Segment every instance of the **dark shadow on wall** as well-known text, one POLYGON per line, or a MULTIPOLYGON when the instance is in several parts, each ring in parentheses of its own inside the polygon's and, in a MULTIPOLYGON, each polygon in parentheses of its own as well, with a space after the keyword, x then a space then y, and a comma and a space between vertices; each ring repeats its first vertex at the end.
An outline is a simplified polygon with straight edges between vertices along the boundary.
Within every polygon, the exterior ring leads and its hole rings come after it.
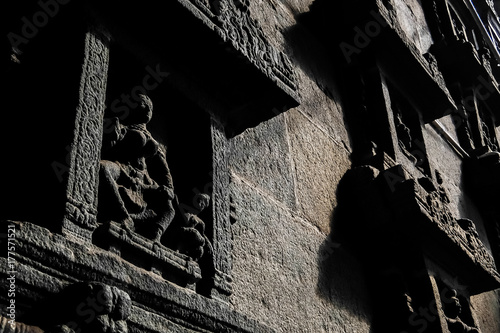
POLYGON ((3 119, 3 126, 0 136, 2 156, 1 174, 6 175, 2 183, 5 194, 0 211, 0 219, 6 219, 33 222, 56 231, 64 214, 67 182, 70 160, 69 150, 73 139, 74 116, 78 101, 78 89, 80 82, 80 73, 83 59, 84 37, 81 2, 72 2, 60 7, 60 13, 38 27, 33 26, 32 32, 27 27, 36 13, 43 13, 36 2, 27 3, 24 1, 7 3, 2 10, 4 27, 4 44, 1 67, 6 69, 0 78, 2 83, 3 119))
MULTIPOLYGON (((346 38, 348 19, 345 14, 353 5, 343 1, 317 0, 310 6, 309 11, 295 17, 298 23, 284 32, 292 59, 329 99, 334 100, 342 106, 344 122, 349 134, 353 151, 362 150, 364 133, 360 125, 359 113, 362 108, 361 96, 363 87, 358 73, 352 68, 339 47, 340 43, 346 38)), ((368 281, 374 281, 368 259, 363 255, 372 251, 373 241, 365 239, 366 235, 357 232, 358 227, 364 223, 352 213, 355 207, 352 201, 356 195, 352 186, 352 174, 348 172, 339 183, 337 189, 337 205, 333 212, 331 222, 331 232, 321 245, 317 257, 319 272, 316 291, 321 298, 350 313, 361 321, 372 323, 373 311, 372 297, 368 281)), ((339 320, 332 317, 332 322, 339 320)), ((345 323, 349 328, 352 324, 345 323)))
POLYGON ((352 314, 370 323, 372 322, 373 305, 368 283, 373 276, 363 254, 370 253, 373 242, 365 240, 366 235, 361 232, 356 232, 357 227, 363 224, 358 215, 352 214, 353 210, 358 202, 354 201, 356 196, 353 187, 352 174, 349 170, 340 181, 336 191, 337 203, 332 215, 330 228, 331 232, 320 246, 317 258, 317 263, 319 270, 317 285, 317 292, 320 297, 347 310, 352 314))
MULTIPOLYGON (((319 268, 319 272, 317 284, 317 292, 320 297, 339 308, 346 310, 361 322, 371 323, 372 319, 372 306, 367 283, 367 279, 369 275, 362 263, 344 244, 331 239, 332 235, 329 235, 321 245, 317 259, 317 264, 319 268)), ((349 327, 353 328, 353 322, 349 327)))
POLYGON ((367 69, 371 66, 372 62, 365 58, 363 54, 370 54, 374 48, 375 43, 369 42, 361 48, 357 47, 358 41, 357 28, 363 28, 362 24, 374 21, 373 13, 374 3, 360 0, 347 1, 333 0, 315 0, 309 8, 309 11, 296 16, 297 24, 286 30, 284 34, 292 59, 317 86, 326 96, 340 105, 344 124, 348 132, 353 164, 357 164, 372 153, 371 137, 375 127, 367 112, 367 84, 363 77, 367 69))
POLYGON ((338 93, 343 85, 338 74, 339 70, 339 65, 343 66, 335 57, 332 52, 330 43, 334 43, 335 36, 326 44, 323 33, 329 24, 325 21, 329 19, 323 15, 317 14, 315 8, 316 1, 311 7, 309 12, 296 16, 297 24, 285 31, 284 36, 295 64, 299 66, 316 84, 329 98, 336 99, 339 97, 338 93))
MULTIPOLYGON (((347 172, 336 187, 337 204, 332 213, 331 232, 320 247, 317 259, 319 270, 316 291, 321 298, 367 323, 372 333, 386 333, 417 332, 416 327, 408 322, 412 313, 411 306, 428 306, 429 284, 423 257, 419 249, 393 229, 394 223, 404 223, 404 221, 395 221, 383 188, 376 179, 380 171, 367 165, 369 160, 378 157, 375 146, 371 142, 380 128, 374 121, 373 108, 369 109, 370 85, 367 81, 373 74, 370 69, 374 66, 373 56, 376 49, 376 43, 370 43, 363 48, 363 52, 346 53, 347 47, 355 45, 356 31, 374 20, 373 11, 375 3, 358 0, 349 1, 315 0, 308 12, 296 16, 297 24, 284 32, 291 56, 295 63, 318 87, 329 98, 340 104, 345 126, 350 137, 352 169, 347 172)), ((355 323, 345 323, 349 327, 354 327, 355 323)), ((333 323, 339 318, 332 318, 333 323)))
MULTIPOLYGON (((318 293, 322 298, 346 309, 369 322, 371 333, 387 333, 416 332, 421 326, 416 325, 414 309, 427 308, 432 300, 432 294, 427 271, 420 248, 413 243, 411 239, 395 229, 394 217, 385 193, 388 189, 381 185, 384 177, 379 177, 379 171, 371 166, 354 167, 346 172, 337 187, 337 205, 334 209, 331 222, 331 232, 322 244, 317 257, 319 272, 317 287, 318 293)), ((429 324, 429 329, 425 332, 433 332, 434 327, 429 324)))

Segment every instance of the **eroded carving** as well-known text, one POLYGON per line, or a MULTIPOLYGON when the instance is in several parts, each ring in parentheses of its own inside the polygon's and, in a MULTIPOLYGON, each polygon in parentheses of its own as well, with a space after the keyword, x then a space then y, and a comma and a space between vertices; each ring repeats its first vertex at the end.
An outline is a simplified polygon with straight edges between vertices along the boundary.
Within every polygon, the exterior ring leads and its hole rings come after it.
POLYGON ((457 224, 460 228, 454 227, 457 231, 456 233, 460 238, 461 242, 474 257, 479 259, 485 266, 494 271, 495 270, 495 266, 493 258, 490 254, 486 249, 480 240, 479 235, 474 224, 472 220, 466 219, 457 219, 457 224))
POLYGON ((132 263, 152 271, 166 279, 182 286, 191 288, 203 277, 209 279, 215 274, 213 251, 211 242, 205 234, 205 223, 199 215, 210 205, 210 195, 198 193, 196 197, 197 201, 196 210, 186 210, 179 206, 166 156, 166 147, 157 141, 146 127, 152 117, 153 104, 150 98, 139 94, 140 100, 125 118, 121 120, 115 117, 104 118, 104 136, 100 167, 99 202, 99 221, 102 225, 94 232, 93 239, 95 244, 125 258, 132 263))
MULTIPOLYGON (((453 214, 449 206, 450 202, 450 196, 445 188, 440 173, 436 171, 436 180, 427 177, 423 177, 417 180, 409 178, 407 174, 397 170, 402 170, 401 166, 397 169, 383 170, 377 178, 379 182, 388 193, 386 201, 391 214, 395 214, 396 221, 409 221, 405 225, 398 224, 404 232, 408 232, 412 234, 420 233, 419 238, 425 245, 425 249, 440 259, 445 261, 454 260, 460 260, 464 266, 457 265, 457 274, 461 274, 475 293, 496 286, 500 280, 493 257, 484 245, 479 236, 472 221, 464 219, 457 219, 453 214), (470 274, 469 270, 462 269, 468 264, 476 270, 477 274, 470 274), (449 257, 453 250, 461 255, 454 257, 449 257), (438 240, 441 249, 437 251, 436 242, 430 239, 438 240), (482 283, 477 283, 481 274, 482 283)), ((380 200, 375 198, 372 193, 372 200, 380 200)))
POLYGON ((423 55, 427 62, 429 70, 434 79, 439 85, 443 90, 447 91, 448 89, 442 73, 440 69, 439 68, 438 62, 435 56, 431 53, 427 53, 423 55))
POLYGON ((439 172, 436 170, 436 177, 437 185, 432 182, 429 178, 425 177, 418 180, 418 184, 415 190, 416 199, 427 212, 437 226, 446 233, 448 237, 461 247, 462 250, 468 252, 469 257, 473 258, 489 271, 494 273, 496 270, 493 257, 486 249, 481 241, 474 225, 473 221, 466 219, 456 219, 450 211, 448 205, 450 202, 449 196, 443 185, 443 181, 439 172))
POLYGON ((210 196, 206 194, 199 194, 197 197, 197 205, 199 209, 197 213, 189 212, 185 212, 183 217, 185 222, 180 229, 181 231, 177 249, 182 253, 184 253, 196 260, 200 259, 205 253, 212 258, 213 254, 213 251, 211 243, 205 234, 205 222, 198 216, 210 205, 210 196))
POLYGON ((128 327, 126 321, 130 314, 132 303, 129 295, 116 287, 97 282, 91 282, 89 283, 80 283, 72 285, 63 291, 56 301, 58 311, 60 312, 59 317, 64 320, 56 324, 46 331, 46 333, 74 333, 78 332, 87 333, 128 333, 128 327))
POLYGON ((447 224, 452 223, 454 219, 448 207, 450 201, 448 193, 443 185, 443 181, 440 173, 437 170, 435 173, 436 177, 437 187, 430 179, 426 177, 419 179, 419 184, 424 187, 427 193, 425 194, 426 200, 426 206, 429 213, 438 221, 442 223, 447 224))

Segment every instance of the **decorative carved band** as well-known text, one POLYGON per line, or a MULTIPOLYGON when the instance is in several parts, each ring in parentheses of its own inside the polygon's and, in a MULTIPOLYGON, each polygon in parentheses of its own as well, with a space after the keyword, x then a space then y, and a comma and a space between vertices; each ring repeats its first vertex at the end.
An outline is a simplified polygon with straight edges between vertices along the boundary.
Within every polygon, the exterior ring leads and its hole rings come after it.
MULTIPOLYGON (((419 233, 426 239, 432 238, 450 241, 456 253, 460 253, 461 260, 485 275, 491 285, 484 283, 480 286, 473 286, 479 290, 500 284, 500 276, 497 271, 493 258, 480 239, 474 223, 468 219, 458 219, 454 217, 449 208, 450 198, 441 183, 436 184, 431 179, 424 177, 417 180, 398 176, 399 183, 393 186, 392 197, 388 199, 393 202, 392 208, 396 214, 397 219, 406 221, 404 228, 412 234, 419 233)), ((447 260, 459 260, 457 255, 453 258, 442 253, 447 246, 443 242, 441 251, 436 250, 435 244, 431 244, 433 256, 442 256, 448 258, 447 260)), ((379 177, 387 178, 387 173, 394 172, 394 168, 383 172, 379 177)))
POLYGON ((428 214, 437 227, 446 233, 448 237, 472 258, 485 269, 491 273, 497 275, 494 260, 492 256, 486 249, 480 239, 473 221, 466 219, 454 219, 448 207, 449 199, 447 195, 441 187, 430 190, 426 190, 419 184, 413 180, 406 181, 411 182, 415 190, 415 198, 419 204, 428 214))
MULTIPOLYGON (((96 220, 97 200, 97 189, 99 174, 100 150, 102 138, 102 120, 105 107, 105 98, 109 52, 108 44, 110 40, 101 29, 94 26, 85 35, 85 50, 80 87, 78 104, 76 113, 74 139, 71 154, 70 170, 69 174, 67 192, 68 201, 66 207, 64 229, 70 229, 66 227, 72 223, 79 227, 91 230, 98 226, 96 220)), ((78 228, 73 228, 72 233, 78 228)))
POLYGON ((98 232, 100 233, 96 236, 99 244, 118 255, 123 250, 130 254, 129 261, 138 266, 147 269, 151 269, 168 280, 184 286, 195 283, 201 279, 201 271, 198 263, 188 256, 170 249, 158 243, 153 243, 150 240, 135 233, 130 233, 123 229, 118 223, 111 222, 98 232))
POLYGON ((497 271, 493 257, 481 240, 474 224, 471 220, 455 217, 450 208, 450 198, 443 184, 443 180, 437 170, 435 180, 426 177, 411 179, 400 164, 380 172, 371 166, 365 166, 354 168, 345 178, 352 191, 358 193, 353 196, 353 214, 361 221, 370 221, 365 227, 370 235, 381 232, 379 241, 386 243, 395 241, 393 237, 407 239, 406 246, 420 248, 424 254, 444 267, 467 284, 472 295, 498 288, 500 284, 500 275, 497 271))
POLYGON ((230 42, 234 48, 240 52, 252 63, 289 95, 296 98, 297 92, 296 79, 291 61, 284 53, 279 51, 269 44, 261 27, 249 14, 249 0, 189 0, 196 8, 206 21, 214 25, 212 28, 222 37, 224 41, 230 42))

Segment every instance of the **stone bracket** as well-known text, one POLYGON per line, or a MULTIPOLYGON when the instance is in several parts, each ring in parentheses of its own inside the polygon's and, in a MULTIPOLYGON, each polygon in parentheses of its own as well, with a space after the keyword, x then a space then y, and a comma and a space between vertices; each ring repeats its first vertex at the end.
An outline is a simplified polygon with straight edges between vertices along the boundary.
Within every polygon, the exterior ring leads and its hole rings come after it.
POLYGON ((452 276, 456 276, 467 285, 472 295, 500 288, 500 277, 492 257, 480 239, 473 222, 467 219, 457 219, 451 213, 448 206, 449 200, 443 187, 426 177, 416 180, 409 177, 400 164, 388 169, 381 171, 369 166, 358 167, 350 171, 346 178, 353 192, 351 200, 353 219, 360 221, 364 237, 386 244, 398 244, 426 255, 446 270, 452 276))
POLYGON ((419 245, 428 255, 452 272, 467 282, 473 295, 500 287, 500 275, 496 269, 493 257, 487 250, 479 238, 473 222, 466 219, 456 219, 450 212, 448 206, 448 198, 441 186, 436 186, 429 178, 423 178, 419 180, 407 179, 394 169, 382 171, 378 178, 383 187, 387 186, 387 173, 395 173, 400 177, 398 183, 393 186, 391 191, 386 190, 388 206, 394 217, 388 228, 393 228, 419 245))
POLYGON ((352 66, 357 66, 361 63, 370 64, 376 64, 405 97, 421 111, 424 122, 429 122, 449 114, 457 108, 453 99, 449 92, 437 62, 432 54, 422 55, 411 40, 407 37, 400 26, 398 21, 394 18, 395 14, 391 6, 386 6, 382 0, 378 0, 374 3, 366 4, 362 10, 364 14, 370 13, 369 17, 364 16, 361 21, 358 15, 353 15, 351 26, 356 27, 367 27, 374 21, 379 29, 377 34, 366 35, 367 43, 362 47, 356 48, 356 52, 350 53, 349 62, 352 66))
MULTIPOLYGON (((384 38, 379 38, 376 40, 375 55, 381 69, 386 73, 396 86, 401 87, 401 90, 412 103, 415 104, 422 113, 423 120, 427 123, 451 113, 457 108, 453 99, 449 92, 435 57, 431 54, 421 55, 419 51, 414 48, 411 41, 396 27, 392 27, 386 30, 384 38)), ((380 14, 390 22, 390 14, 385 10, 381 9, 380 14)))

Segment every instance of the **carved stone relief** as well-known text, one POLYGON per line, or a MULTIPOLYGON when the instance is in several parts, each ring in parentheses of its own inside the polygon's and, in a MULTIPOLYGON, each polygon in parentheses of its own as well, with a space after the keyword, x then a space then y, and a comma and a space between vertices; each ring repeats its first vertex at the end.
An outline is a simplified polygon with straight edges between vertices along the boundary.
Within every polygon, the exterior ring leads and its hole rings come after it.
POLYGON ((41 327, 17 322, 13 326, 5 317, 0 317, 0 333, 125 333, 129 332, 126 320, 130 315, 132 304, 130 296, 119 288, 98 282, 81 282, 67 286, 57 294, 50 296, 37 306, 37 315, 43 317, 40 321, 41 327))
POLYGON ((497 278, 496 268, 493 257, 486 249, 480 239, 473 222, 467 219, 456 219, 451 213, 448 206, 450 201, 447 192, 443 187, 440 178, 439 173, 437 173, 437 184, 435 184, 428 178, 422 178, 417 181, 411 180, 402 181, 401 187, 410 187, 417 202, 429 216, 434 224, 442 231, 446 233, 447 237, 460 247, 462 251, 466 252, 469 257, 480 264, 484 269, 497 278))
POLYGON ((218 9, 219 19, 227 40, 231 41, 234 47, 246 56, 265 73, 280 80, 289 91, 296 91, 295 79, 292 65, 290 61, 283 53, 278 51, 268 43, 267 43, 262 29, 249 15, 249 4, 248 0, 229 0, 225 1, 220 1, 218 9))
POLYGON ((418 180, 419 185, 423 187, 426 192, 423 191, 419 192, 425 200, 424 204, 428 212, 432 216, 438 221, 444 224, 448 224, 453 223, 454 218, 450 212, 448 206, 450 200, 447 192, 442 185, 442 181, 439 172, 436 172, 437 178, 438 186, 435 186, 433 182, 429 178, 425 177, 418 180))
POLYGON ((85 36, 85 59, 82 70, 79 99, 75 123, 75 129, 73 149, 71 154, 70 171, 67 189, 66 214, 63 225, 63 232, 77 238, 88 240, 92 232, 97 226, 96 216, 97 212, 97 197, 99 153, 102 137, 102 119, 104 111, 105 94, 107 81, 107 74, 109 55, 109 37, 101 28, 93 27, 85 36))
POLYGON ((457 219, 451 212, 449 206, 450 200, 449 195, 443 185, 439 172, 434 180, 429 177, 423 177, 419 179, 411 179, 400 164, 383 171, 378 171, 373 174, 373 179, 366 179, 365 172, 369 166, 358 167, 352 170, 353 186, 359 193, 360 197, 356 201, 367 203, 363 208, 370 212, 362 215, 359 219, 373 221, 366 228, 375 228, 370 232, 381 232, 375 225, 381 226, 392 233, 396 230, 403 237, 409 237, 421 245, 424 253, 428 253, 445 265, 458 260, 462 264, 452 264, 452 270, 456 270, 453 274, 459 275, 469 283, 471 289, 476 293, 494 288, 500 284, 500 278, 493 258, 482 242, 473 222, 467 219, 457 219))
POLYGON ((54 301, 56 308, 60 313, 58 317, 59 322, 44 332, 47 333, 73 333, 77 332, 88 333, 124 333, 128 332, 126 320, 130 314, 132 303, 129 295, 116 287, 97 282, 90 282, 86 283, 79 283, 69 286, 58 295, 54 301))
MULTIPOLYGON (((363 236, 359 235, 351 241, 364 244, 375 239, 376 249, 371 255, 373 259, 369 260, 375 271, 381 267, 386 267, 379 279, 384 282, 389 281, 393 292, 391 299, 385 291, 382 294, 387 304, 383 310, 378 311, 375 315, 392 324, 395 332, 417 332, 419 327, 416 323, 424 321, 430 332, 438 331, 440 325, 449 327, 449 332, 477 332, 478 328, 471 316, 468 302, 469 296, 496 289, 500 284, 500 278, 491 255, 481 241, 474 224, 471 220, 455 218, 449 208, 450 198, 438 171, 434 180, 429 177, 412 179, 400 164, 382 171, 369 166, 363 166, 352 169, 345 177, 344 190, 351 194, 346 222, 352 230, 363 230, 363 236), (442 292, 436 291, 433 296, 428 276, 435 267, 441 269, 454 278, 452 286, 442 292), (434 311, 435 319, 431 323, 422 315, 423 311, 434 311), (431 267, 426 258, 432 258, 436 265, 431 267), (447 296, 439 300, 439 293, 447 296), (452 295, 452 289, 458 290, 456 294, 452 295), (436 321, 439 312, 440 322, 436 321)), ((374 289, 381 288, 379 282, 374 289)))
POLYGON ((482 210, 486 211, 486 226, 490 235, 490 245, 492 248, 492 252, 495 257, 497 266, 500 264, 500 223, 498 219, 499 208, 497 203, 500 198, 500 153, 496 151, 490 151, 468 160, 464 167, 465 181, 467 188, 471 190, 475 199, 482 210))
POLYGON ((470 304, 466 295, 459 295, 456 289, 450 287, 439 281, 439 291, 441 307, 443 310, 443 316, 450 333, 479 333, 479 330, 475 327, 470 304))
POLYGON ((130 314, 132 303, 129 295, 125 292, 115 287, 96 282, 74 284, 62 292, 64 299, 60 305, 62 314, 59 318, 64 319, 61 323, 54 326, 45 332, 48 333, 74 333, 78 332, 87 333, 128 333, 128 327, 126 321, 130 314))
POLYGON ((474 224, 471 220, 465 219, 456 219, 450 212, 448 205, 450 201, 447 192, 443 187, 438 173, 438 186, 429 186, 426 184, 432 184, 430 180, 426 178, 420 180, 415 193, 419 201, 426 210, 438 227, 446 233, 455 243, 460 245, 462 249, 469 252, 471 258, 474 258, 482 263, 484 267, 495 272, 495 266, 492 256, 489 254, 480 240, 474 224), (417 188, 422 186, 422 190, 417 188))
POLYGON ((439 67, 438 62, 435 56, 431 53, 427 53, 423 55, 428 64, 430 73, 434 79, 439 85, 442 89, 447 90, 448 90, 445 80, 441 71, 439 67))
POLYGON ((487 113, 487 112, 481 104, 479 104, 479 112, 480 132, 481 130, 483 144, 492 152, 498 152, 499 149, 498 142, 495 131, 495 127, 493 122, 491 118, 487 113))
POLYGON ((167 160, 167 147, 156 140, 146 126, 152 118, 153 103, 147 95, 139 95, 140 100, 125 118, 121 120, 112 114, 104 118, 104 132, 100 166, 98 221, 101 225, 94 234, 94 243, 119 255, 136 265, 149 269, 167 279, 182 286, 191 286, 202 278, 212 279, 215 273, 213 246, 205 232, 206 222, 212 223, 212 221, 203 221, 200 215, 210 204, 211 196, 203 193, 196 194, 197 210, 185 210, 179 203, 174 188, 174 184, 167 160))
POLYGON ((262 29, 258 23, 250 17, 248 0, 218 0, 214 1, 204 0, 190 0, 206 17, 209 21, 215 24, 215 28, 224 40, 229 42, 251 62, 289 94, 296 97, 296 79, 291 62, 287 56, 269 44, 262 29))
POLYGON ((146 127, 147 123, 151 120, 153 105, 149 97, 140 94, 140 101, 135 109, 131 109, 131 113, 123 123, 117 117, 105 119, 107 132, 104 137, 100 166, 100 203, 99 207, 101 218, 117 222, 130 232, 137 231, 156 242, 159 242, 163 234, 170 224, 174 216, 174 209, 172 203, 174 196, 174 190, 172 180, 166 159, 166 148, 156 141, 146 127))
POLYGON ((389 84, 388 86, 390 94, 391 106, 398 143, 401 152, 410 160, 412 164, 425 173, 430 174, 430 168, 428 164, 428 159, 426 155, 426 150, 422 134, 421 126, 418 113, 406 98, 401 95, 396 89, 395 87, 389 84))

